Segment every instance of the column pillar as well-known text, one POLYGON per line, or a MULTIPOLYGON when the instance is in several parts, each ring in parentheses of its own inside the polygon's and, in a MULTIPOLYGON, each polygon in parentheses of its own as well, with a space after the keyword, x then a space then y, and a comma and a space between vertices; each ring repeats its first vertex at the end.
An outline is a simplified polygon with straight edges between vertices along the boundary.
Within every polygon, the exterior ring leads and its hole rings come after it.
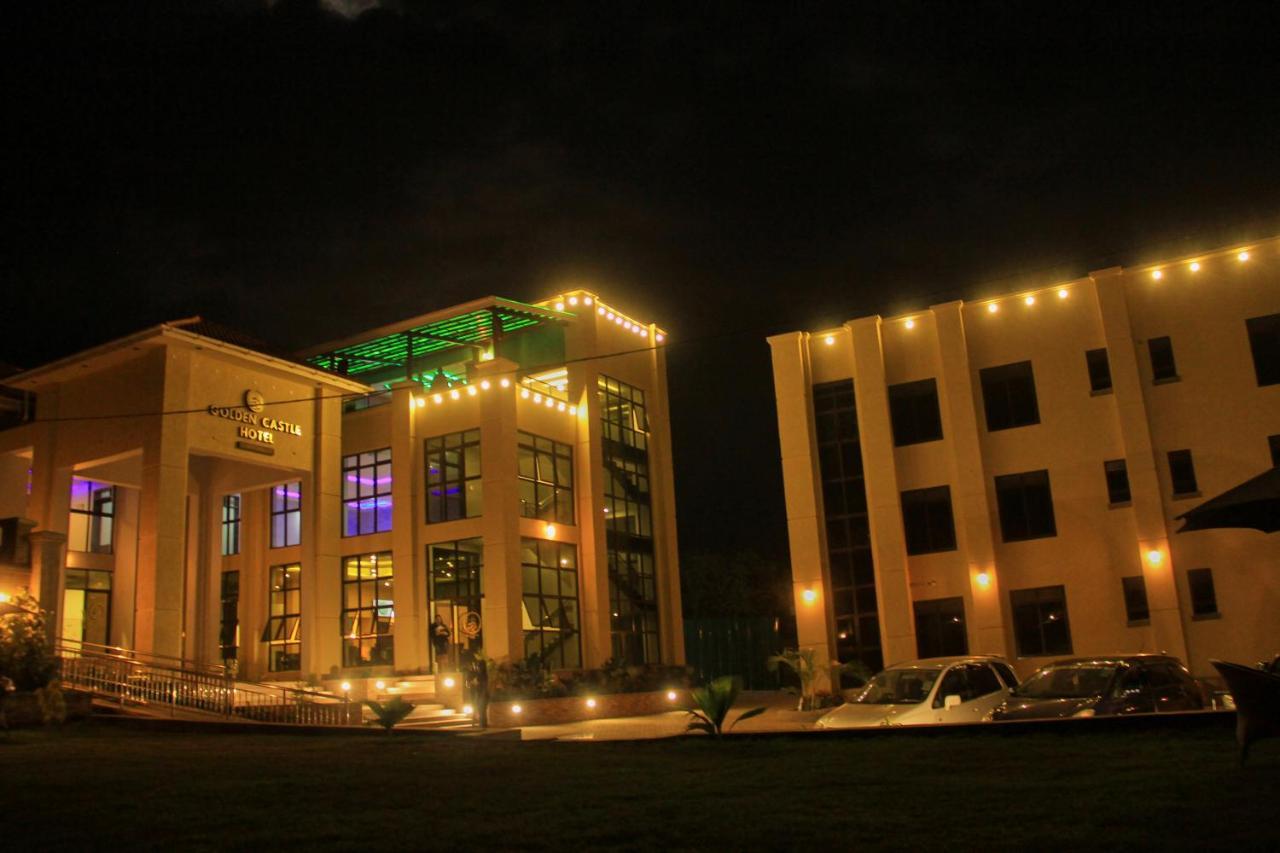
POLYGON ((589 668, 599 667, 613 655, 607 530, 604 513, 603 431, 597 390, 599 373, 589 366, 580 375, 571 367, 571 378, 576 379, 581 375, 582 387, 577 418, 578 423, 574 451, 575 483, 580 549, 579 562, 581 615, 583 636, 583 666, 589 668))
POLYGON ((969 618, 968 634, 971 653, 1008 656, 1008 636, 998 574, 996 570, 991 508, 987 491, 976 403, 971 376, 961 302, 956 301, 933 307, 938 363, 940 367, 938 386, 944 439, 949 443, 953 509, 959 552, 965 556, 969 581, 967 599, 969 618))
POLYGON ((30 552, 32 569, 32 585, 29 592, 40 599, 40 608, 46 612, 45 628, 47 639, 52 643, 61 636, 61 602, 65 563, 67 538, 65 533, 59 531, 39 530, 29 533, 30 552), (57 601, 59 605, 52 607, 47 605, 46 601, 57 601))
POLYGON ((405 380, 394 384, 392 390, 390 438, 393 494, 391 539, 395 582, 394 666, 397 671, 413 671, 426 666, 427 639, 424 633, 424 620, 427 612, 425 572, 420 570, 417 532, 424 517, 418 495, 424 478, 420 443, 417 439, 417 397, 423 390, 419 383, 405 380))
MULTIPOLYGON (((525 657, 522 618, 522 581, 517 482, 517 393, 491 393, 479 395, 482 482, 484 506, 482 521, 484 549, 482 621, 486 654, 493 659, 521 660, 525 657)), ((517 364, 504 358, 496 358, 475 367, 472 378, 478 382, 485 378, 497 383, 503 375, 514 379, 517 364)))
POLYGON ((303 479, 302 529, 302 555, 301 672, 303 676, 314 674, 321 676, 342 665, 340 626, 341 600, 341 432, 342 400, 322 386, 315 386, 312 469, 303 479))
MULTIPOLYGON (((650 437, 649 448, 649 463, 652 486, 651 506, 654 534, 660 638, 662 659, 664 663, 683 664, 685 660, 683 615, 679 573, 679 558, 674 480, 674 464, 671 440, 665 350, 655 347, 652 351, 652 393, 649 400, 650 437)), ((651 325, 648 340, 656 340, 656 327, 651 325)))
POLYGON ((883 658, 886 665, 899 661, 915 659, 917 652, 900 498, 897 479, 880 329, 880 317, 872 316, 846 323, 852 338, 855 397, 875 573, 883 658))

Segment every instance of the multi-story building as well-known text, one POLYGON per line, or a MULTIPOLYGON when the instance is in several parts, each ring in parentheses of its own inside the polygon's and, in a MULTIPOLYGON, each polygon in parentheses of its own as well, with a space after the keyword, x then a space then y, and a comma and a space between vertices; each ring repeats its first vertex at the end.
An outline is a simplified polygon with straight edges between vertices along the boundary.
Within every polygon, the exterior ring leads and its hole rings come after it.
POLYGON ((612 657, 632 662, 684 662, 663 331, 577 289, 534 305, 486 297, 283 358, 199 319, 164 324, 3 380, 18 423, 0 432, 0 518, 7 518, 6 539, 26 546, 10 556, 0 592, 30 587, 64 640, 122 647, 194 662, 236 661, 242 677, 292 679, 330 675, 429 672, 455 667, 465 649, 512 661, 538 653, 555 669, 595 667, 612 657))
POLYGON ((1049 659, 1075 654, 1165 651, 1186 660, 1197 675, 1211 676, 1210 657, 1249 662, 1280 652, 1280 538, 1241 528, 1179 533, 1178 515, 1280 462, 1280 238, 1134 268, 1110 268, 1076 280, 975 301, 955 301, 894 317, 867 316, 831 329, 770 337, 800 643, 842 660, 860 659, 872 667, 909 658, 970 652, 1008 655, 1024 673, 1049 659))

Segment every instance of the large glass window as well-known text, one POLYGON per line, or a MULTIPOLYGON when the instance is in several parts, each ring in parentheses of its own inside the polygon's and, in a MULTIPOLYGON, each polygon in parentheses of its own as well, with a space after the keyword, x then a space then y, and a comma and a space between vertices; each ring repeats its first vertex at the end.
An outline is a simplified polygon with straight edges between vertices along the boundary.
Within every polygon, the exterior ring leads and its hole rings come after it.
POLYGON ((1258 386, 1266 386, 1280 384, 1280 313, 1247 319, 1246 324, 1258 386))
POLYGON ((226 556, 240 554, 241 530, 241 514, 242 506, 240 494, 223 495, 221 514, 221 555, 226 556))
POLYGON ((883 668, 873 556, 871 549, 866 495, 853 384, 850 379, 813 386, 813 401, 818 453, 823 492, 824 519, 826 526, 832 614, 835 623, 837 656, 843 662, 860 661, 874 672, 883 668))
POLYGON ((521 541, 522 567, 524 651, 526 655, 539 655, 551 668, 578 668, 581 664, 576 546, 571 544, 523 537, 521 541))
POLYGON ((1018 655, 1024 657, 1071 654, 1072 650, 1064 586, 1045 587, 1010 591, 1018 655))
POLYGON ((962 597, 947 598, 917 601, 913 603, 918 657, 924 658, 968 655, 967 635, 962 597))
POLYGON ((645 392, 640 389, 606 376, 600 376, 598 383, 599 395, 602 412, 604 439, 642 450, 647 449, 649 428, 645 392))
POLYGON ((427 439, 425 443, 427 490, 427 522, 432 523, 482 516, 483 510, 480 433, 477 429, 427 439))
POLYGON ((78 641, 107 646, 110 634, 112 571, 67 568, 65 575, 62 621, 62 639, 72 641, 78 641))
POLYGON ((994 477, 1003 541, 1009 542, 1056 536, 1056 526, 1048 470, 1042 470, 994 477))
POLYGON ((225 571, 221 573, 220 598, 220 616, 219 639, 221 657, 224 661, 237 659, 239 642, 239 622, 238 617, 239 595, 239 571, 225 571))
POLYGON ((268 668, 271 672, 300 670, 301 665, 300 617, 301 613, 301 568, 299 563, 269 567, 269 615, 264 637, 268 645, 268 668))
POLYGON ((301 541, 301 481, 296 481, 275 486, 271 492, 270 517, 270 548, 279 548, 299 545, 301 541))
POLYGON ((440 670, 455 669, 461 664, 457 652, 462 649, 479 649, 483 644, 481 615, 483 595, 483 540, 478 537, 429 545, 427 554, 429 593, 432 615, 428 631, 430 654, 440 670))
POLYGON ((1167 455, 1170 473, 1173 497, 1192 496, 1198 494, 1198 486, 1191 450, 1181 450, 1169 451, 1167 455))
POLYGON ((348 557, 343 559, 343 599, 341 627, 343 640, 343 665, 347 667, 393 664, 394 593, 393 562, 391 552, 348 557))
POLYGON ((981 369, 980 374, 988 431, 995 431, 1040 423, 1038 405, 1032 365, 1029 361, 981 369))
POLYGON ((904 491, 900 494, 907 553, 913 555, 955 550, 956 542, 949 486, 944 486, 904 491))
POLYGON ((523 432, 518 433, 518 469, 521 516, 570 525, 574 523, 572 446, 523 432))
POLYGON ((611 547, 608 551, 608 561, 610 605, 610 620, 613 644, 612 653, 615 658, 633 663, 646 661, 655 662, 660 660, 659 633, 654 555, 648 551, 611 547))
POLYGON ((388 448, 345 456, 343 460, 343 536, 347 537, 389 531, 392 525, 392 493, 391 450, 388 448))
POLYGON ((87 479, 73 478, 71 486, 70 513, 68 539, 68 549, 73 551, 99 553, 111 553, 113 545, 113 527, 115 487, 87 479))
POLYGON ((936 383, 934 378, 922 380, 888 386, 888 394, 893 435, 895 446, 904 446, 942 439, 942 431, 936 383))

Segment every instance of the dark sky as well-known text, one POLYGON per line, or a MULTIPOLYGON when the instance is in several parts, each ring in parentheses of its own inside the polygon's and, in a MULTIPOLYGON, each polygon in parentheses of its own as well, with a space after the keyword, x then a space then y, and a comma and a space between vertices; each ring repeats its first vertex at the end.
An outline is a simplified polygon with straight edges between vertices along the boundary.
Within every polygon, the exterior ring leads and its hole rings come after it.
POLYGON ((576 282, 671 330, 670 366, 682 544, 691 550, 748 547, 784 558, 785 528, 766 334, 1070 276, 1108 265, 1280 233, 1280 21, 1271 3, 869 3, 473 5, 335 0, 329 2, 41 0, 4 9, 3 320, 0 360, 26 367, 162 320, 202 313, 290 350, 491 292, 529 300, 576 282))

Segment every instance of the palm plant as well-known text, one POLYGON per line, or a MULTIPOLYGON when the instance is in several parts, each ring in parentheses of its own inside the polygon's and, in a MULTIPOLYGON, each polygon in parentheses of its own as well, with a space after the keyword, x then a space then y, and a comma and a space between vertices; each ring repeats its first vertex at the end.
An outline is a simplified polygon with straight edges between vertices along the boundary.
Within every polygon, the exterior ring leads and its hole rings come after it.
POLYGON ((365 703, 375 715, 377 724, 381 726, 390 734, 395 725, 403 721, 415 707, 413 703, 408 702, 399 696, 394 696, 384 703, 368 699, 365 703))
MULTIPOLYGON (((724 723, 741 690, 741 679, 735 676, 722 676, 701 687, 691 690, 693 706, 687 709, 693 719, 689 723, 686 731, 701 731, 714 737, 719 737, 725 732, 724 723)), ((744 711, 728 728, 731 729, 743 720, 762 714, 766 710, 763 706, 744 711)))
POLYGON ((870 673, 861 662, 842 663, 838 660, 828 663, 825 667, 818 664, 815 650, 811 648, 786 650, 781 654, 771 656, 768 660, 770 671, 776 671, 780 665, 789 668, 795 673, 800 684, 797 710, 813 710, 816 706, 816 699, 820 676, 825 675, 834 691, 838 686, 842 675, 849 674, 865 679, 870 673))

